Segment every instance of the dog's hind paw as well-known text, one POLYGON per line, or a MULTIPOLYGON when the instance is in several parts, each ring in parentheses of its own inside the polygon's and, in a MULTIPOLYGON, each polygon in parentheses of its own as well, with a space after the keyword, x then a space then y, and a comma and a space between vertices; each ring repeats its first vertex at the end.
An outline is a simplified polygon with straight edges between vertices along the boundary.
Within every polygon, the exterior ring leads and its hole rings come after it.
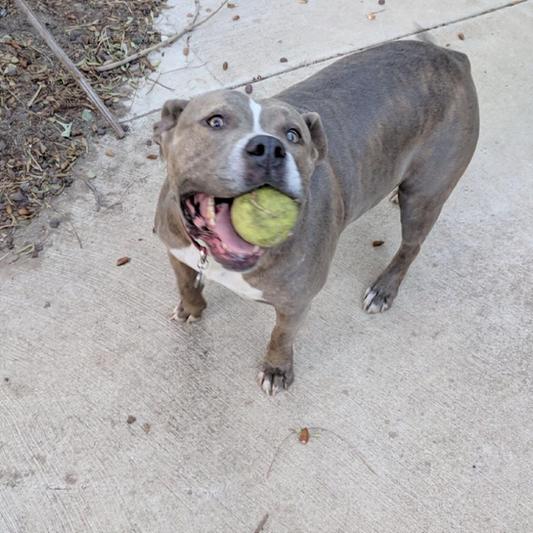
POLYGON ((373 314, 383 312, 389 309, 392 303, 393 298, 385 292, 375 287, 369 287, 366 291, 364 296, 363 303, 363 310, 370 314, 373 314))
POLYGON ((294 376, 292 368, 286 371, 279 368, 273 367, 267 364, 264 364, 262 370, 257 375, 257 382, 261 389, 269 396, 273 396, 282 391, 288 389, 294 379, 294 376))
POLYGON ((201 315, 199 316, 195 316, 184 309, 182 302, 181 302, 177 305, 176 305, 171 316, 169 320, 174 321, 185 323, 189 323, 197 321, 201 319, 201 315))

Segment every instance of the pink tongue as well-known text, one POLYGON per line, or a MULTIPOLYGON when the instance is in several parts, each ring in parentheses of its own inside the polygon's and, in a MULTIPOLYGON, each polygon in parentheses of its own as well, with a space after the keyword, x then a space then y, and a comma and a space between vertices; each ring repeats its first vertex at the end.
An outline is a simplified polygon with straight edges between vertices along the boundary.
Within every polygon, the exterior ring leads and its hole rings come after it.
MULTIPOLYGON (((231 223, 230 214, 230 205, 226 203, 216 205, 215 227, 209 225, 211 229, 227 247, 230 252, 244 254, 249 254, 253 253, 254 246, 240 238, 235 232, 231 223)), ((198 193, 196 198, 199 202, 200 206, 200 213, 204 220, 208 221, 208 204, 210 196, 204 193, 198 193)))
POLYGON ((235 232, 231 223, 230 214, 230 204, 222 204, 218 207, 218 211, 216 217, 215 231, 220 238, 232 252, 248 254, 253 252, 254 246, 240 238, 235 232))

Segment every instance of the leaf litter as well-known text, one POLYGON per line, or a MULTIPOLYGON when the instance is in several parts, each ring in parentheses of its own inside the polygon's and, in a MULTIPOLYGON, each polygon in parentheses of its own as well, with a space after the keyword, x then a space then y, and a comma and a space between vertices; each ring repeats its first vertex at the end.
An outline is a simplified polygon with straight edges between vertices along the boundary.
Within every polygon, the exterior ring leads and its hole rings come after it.
MULTIPOLYGON (((65 70, 15 6, 12 0, 7 0, 0 22, 0 251, 13 248, 13 235, 16 229, 29 223, 47 203, 47 198, 59 195, 72 181, 70 170, 78 158, 88 151, 92 136, 106 134, 108 128, 75 80, 65 70)), ((32 8, 67 54, 89 80, 93 88, 112 112, 119 116, 126 111, 122 102, 135 88, 140 78, 148 77, 154 68, 146 57, 106 72, 96 72, 95 68, 111 61, 118 60, 136 51, 160 42, 161 35, 154 27, 154 21, 164 8, 167 0, 88 0, 78 3, 61 0, 34 0, 32 8)))

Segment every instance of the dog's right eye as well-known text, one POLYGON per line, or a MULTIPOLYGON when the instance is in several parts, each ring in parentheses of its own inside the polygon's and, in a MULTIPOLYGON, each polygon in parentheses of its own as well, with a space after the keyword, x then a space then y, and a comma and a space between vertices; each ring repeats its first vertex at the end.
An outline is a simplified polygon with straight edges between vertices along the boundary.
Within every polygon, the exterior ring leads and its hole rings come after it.
POLYGON ((224 125, 224 120, 222 116, 220 115, 215 115, 207 119, 207 123, 211 128, 216 129, 221 129, 224 125))

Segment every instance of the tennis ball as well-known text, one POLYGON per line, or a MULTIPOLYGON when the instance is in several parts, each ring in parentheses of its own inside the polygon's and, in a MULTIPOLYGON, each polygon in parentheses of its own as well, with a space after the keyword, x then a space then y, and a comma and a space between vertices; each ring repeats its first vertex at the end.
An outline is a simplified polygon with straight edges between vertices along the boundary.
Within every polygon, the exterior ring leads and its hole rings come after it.
POLYGON ((265 186, 238 197, 234 199, 231 210, 231 220, 234 228, 241 238, 252 244, 267 248, 277 245, 287 239, 297 220, 298 214, 298 204, 288 196, 273 188, 265 186))

